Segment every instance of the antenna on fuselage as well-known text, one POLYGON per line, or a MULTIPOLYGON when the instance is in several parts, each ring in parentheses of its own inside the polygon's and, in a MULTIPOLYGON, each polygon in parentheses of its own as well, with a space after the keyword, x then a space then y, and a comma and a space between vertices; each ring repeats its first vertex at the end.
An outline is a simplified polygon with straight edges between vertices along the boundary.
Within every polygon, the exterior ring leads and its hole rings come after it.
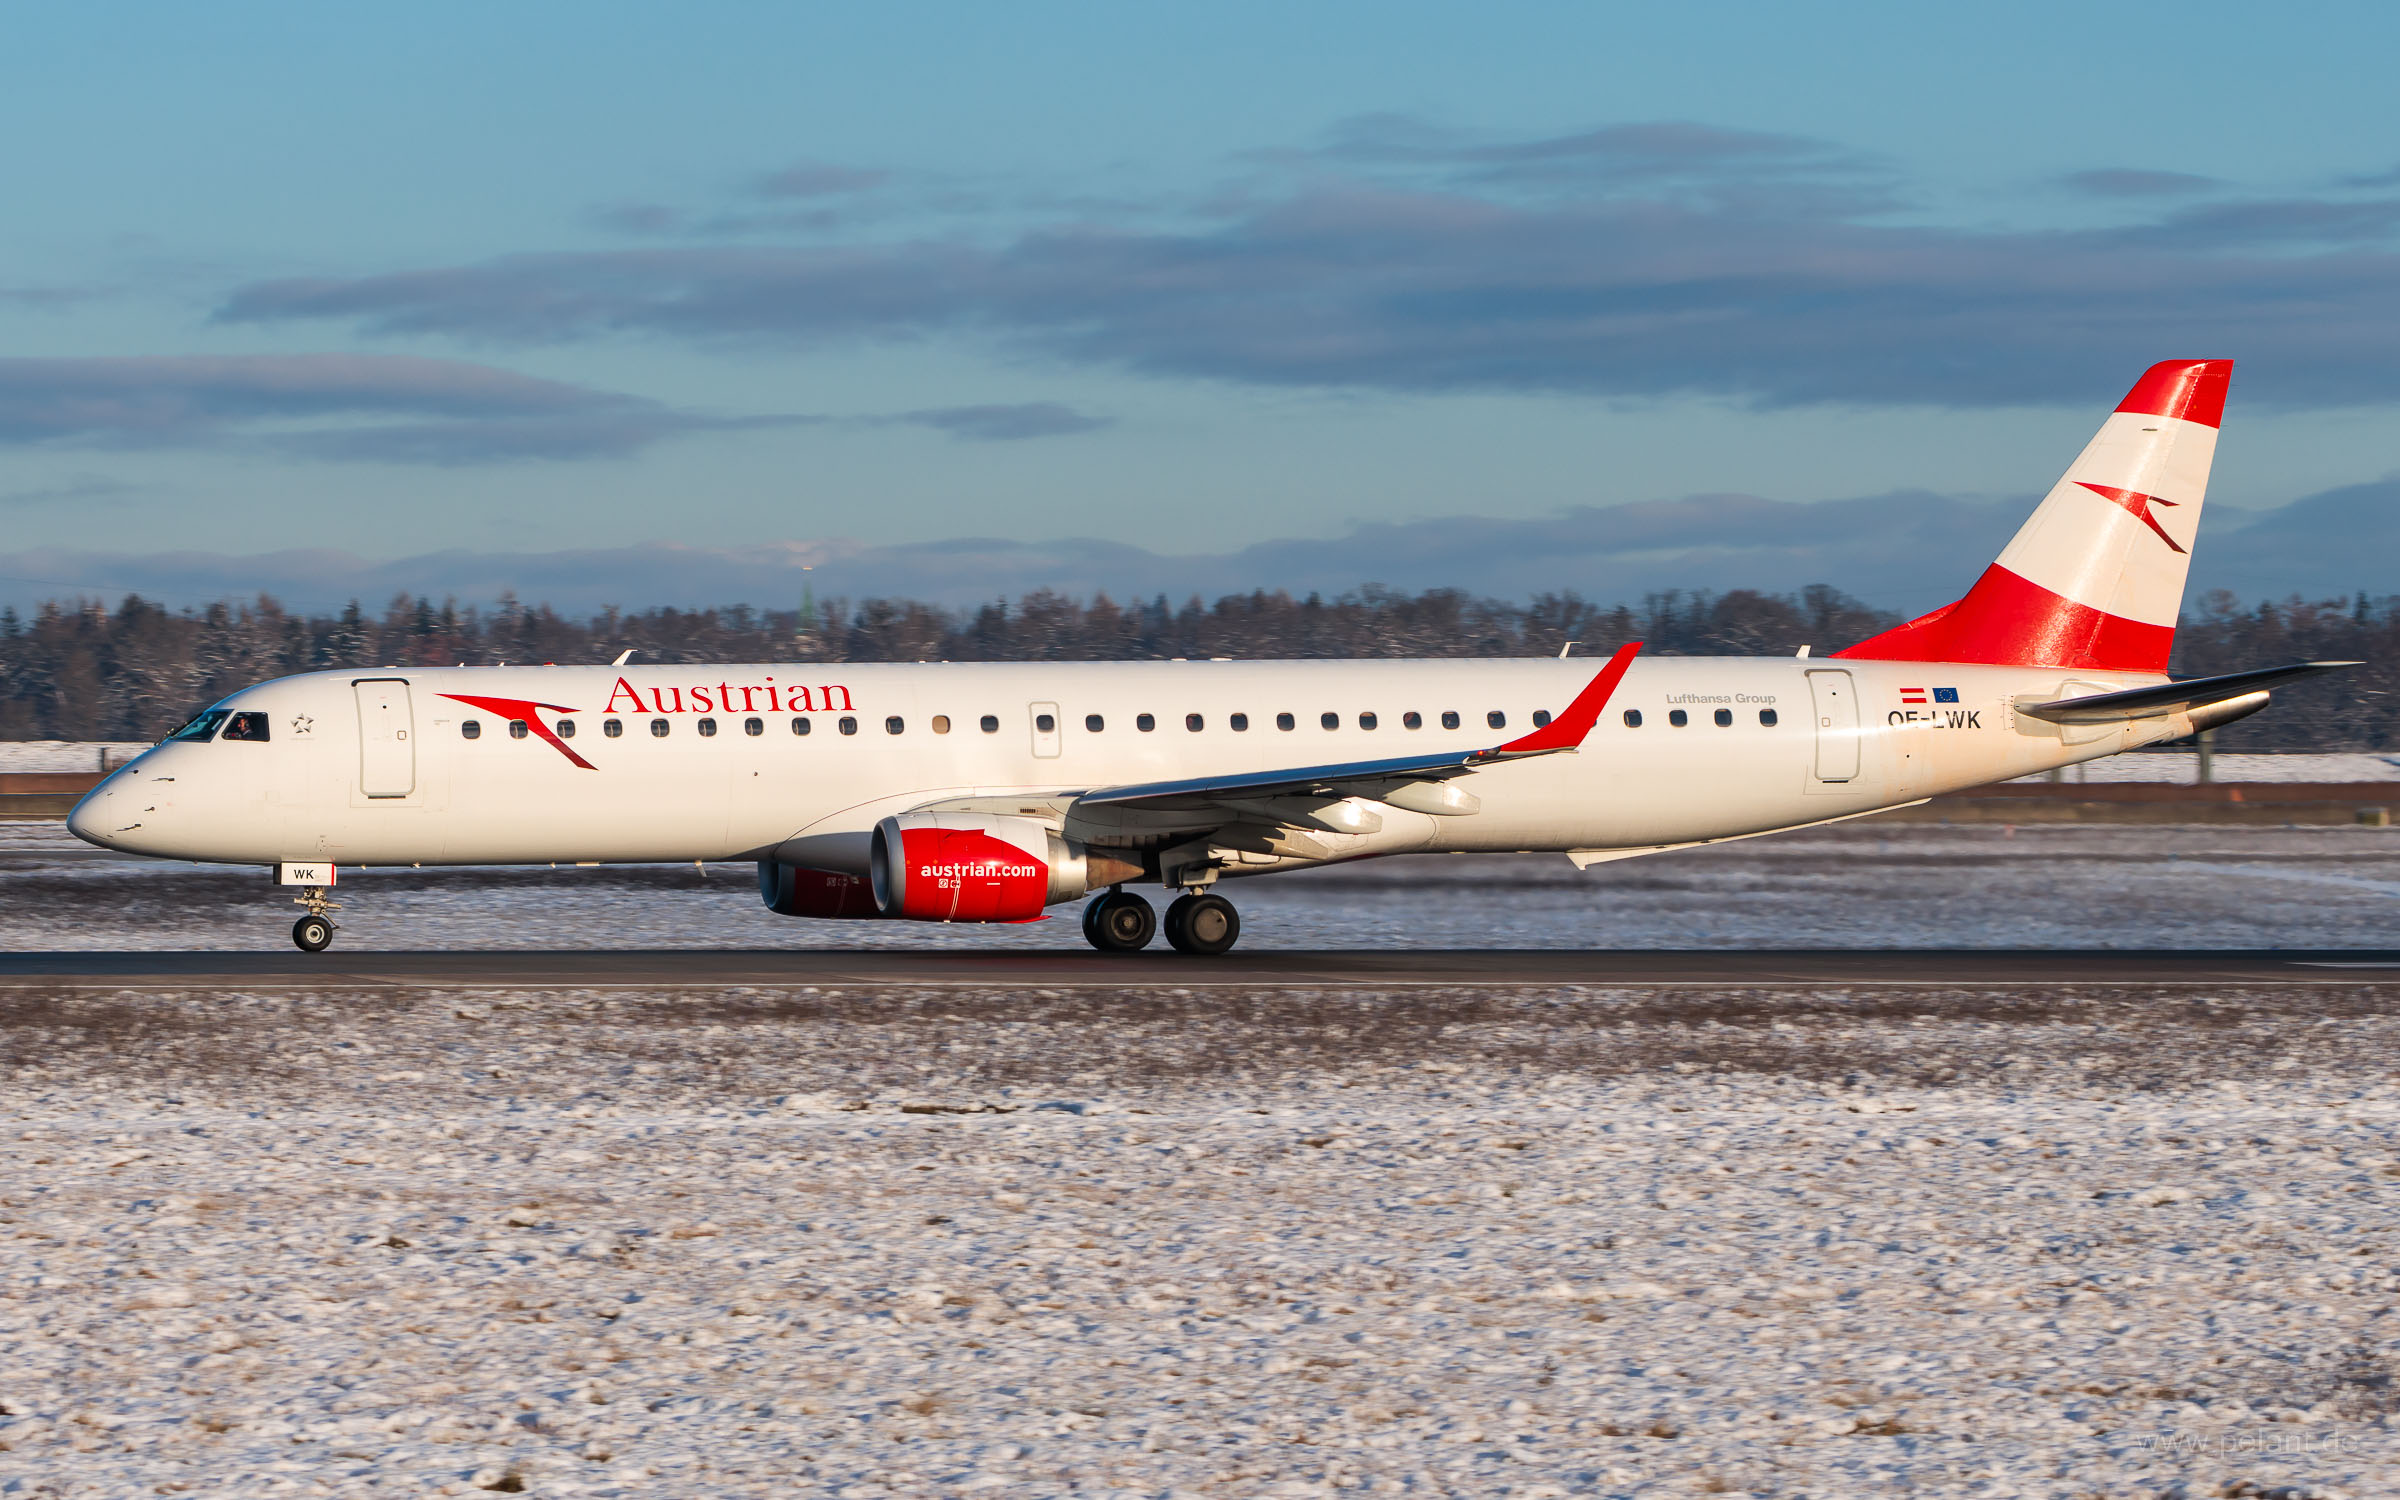
POLYGON ((1567 659, 1575 646, 1580 644, 1580 641, 1572 640, 1563 643, 1557 659, 1567 659))
POLYGON ((634 648, 626 648, 609 664, 613 666, 622 666, 628 663, 634 652, 634 648))

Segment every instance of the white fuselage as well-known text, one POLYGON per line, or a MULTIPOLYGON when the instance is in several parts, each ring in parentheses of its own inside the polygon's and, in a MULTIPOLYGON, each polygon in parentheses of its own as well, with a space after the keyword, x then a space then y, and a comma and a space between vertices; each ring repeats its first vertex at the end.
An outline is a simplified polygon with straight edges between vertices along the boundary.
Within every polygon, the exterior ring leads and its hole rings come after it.
MULTIPOLYGON (((1072 795, 1106 787, 1498 745, 1564 708, 1594 673, 1592 660, 1447 660, 461 668, 324 671, 262 683, 217 706, 267 716, 265 741, 165 741, 108 778, 72 814, 78 835, 115 849, 180 859, 242 863, 416 864, 766 860, 860 874, 879 818, 961 798, 1016 803, 1090 844, 1153 847, 1173 836, 1170 817, 1081 818, 1072 795), (521 738, 502 712, 460 698, 532 703, 521 738), (566 724, 572 735, 553 744, 539 731, 566 724)), ((1444 817, 1377 804, 1371 832, 1321 832, 1308 858, 1260 855, 1224 873, 1257 873, 1330 859, 1438 851, 1628 851, 1755 834, 1843 817, 2101 756, 2190 732, 2182 714, 2080 732, 2013 712, 2011 704, 2160 682, 2158 675, 1828 659, 1638 658, 1579 752, 1498 764, 1463 778, 1480 809, 1444 817)))

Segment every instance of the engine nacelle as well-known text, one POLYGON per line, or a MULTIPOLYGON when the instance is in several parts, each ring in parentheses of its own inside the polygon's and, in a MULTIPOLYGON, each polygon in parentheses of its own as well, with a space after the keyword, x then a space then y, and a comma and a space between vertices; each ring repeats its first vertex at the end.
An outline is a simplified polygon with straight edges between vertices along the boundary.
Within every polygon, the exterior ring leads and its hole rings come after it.
POLYGON ((767 908, 781 915, 828 919, 881 918, 869 879, 863 877, 763 860, 757 867, 760 896, 767 908))
POLYGON ((1092 889, 1142 877, 1141 864, 1069 841, 1037 819, 1001 815, 917 813, 885 818, 875 829, 871 842, 870 871, 875 904, 885 916, 932 921, 1012 922, 1037 918, 1047 905, 1077 899, 1092 889))

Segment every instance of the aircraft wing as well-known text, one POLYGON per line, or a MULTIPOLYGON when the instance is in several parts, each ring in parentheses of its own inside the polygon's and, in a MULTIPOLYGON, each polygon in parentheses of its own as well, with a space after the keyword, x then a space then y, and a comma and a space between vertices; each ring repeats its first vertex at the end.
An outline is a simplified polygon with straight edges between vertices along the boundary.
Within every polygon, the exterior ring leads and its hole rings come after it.
POLYGON ((1096 788, 1074 799, 1078 808, 1116 807, 1184 810, 1218 802, 1292 796, 1338 799, 1404 783, 1444 781, 1520 758, 1577 751, 1641 648, 1638 641, 1621 647, 1557 717, 1519 738, 1487 748, 1096 788))
POLYGON ((2258 693, 2275 684, 2323 672, 2360 666, 2357 661, 2313 661, 2033 704, 2019 704, 2017 712, 2058 724, 2096 724, 2150 717, 2220 703, 2258 693))

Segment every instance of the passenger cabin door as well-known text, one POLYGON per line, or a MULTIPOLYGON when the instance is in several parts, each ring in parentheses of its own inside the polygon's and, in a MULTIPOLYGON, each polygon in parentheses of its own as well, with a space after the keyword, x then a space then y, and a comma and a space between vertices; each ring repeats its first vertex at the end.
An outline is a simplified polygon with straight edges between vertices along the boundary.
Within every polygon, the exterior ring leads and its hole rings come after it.
POLYGON ((1857 777, 1860 765, 1860 721, 1853 675, 1844 670, 1821 669, 1807 672, 1815 725, 1814 777, 1820 783, 1848 783, 1857 777))
POLYGON ((404 798, 415 792, 416 769, 410 684, 404 679, 373 679, 354 682, 359 722, 361 763, 360 784, 362 794, 369 798, 404 798))
POLYGON ((1037 758, 1055 758, 1060 755, 1062 742, 1058 704, 1051 702, 1036 702, 1029 705, 1032 731, 1032 754, 1037 758))

